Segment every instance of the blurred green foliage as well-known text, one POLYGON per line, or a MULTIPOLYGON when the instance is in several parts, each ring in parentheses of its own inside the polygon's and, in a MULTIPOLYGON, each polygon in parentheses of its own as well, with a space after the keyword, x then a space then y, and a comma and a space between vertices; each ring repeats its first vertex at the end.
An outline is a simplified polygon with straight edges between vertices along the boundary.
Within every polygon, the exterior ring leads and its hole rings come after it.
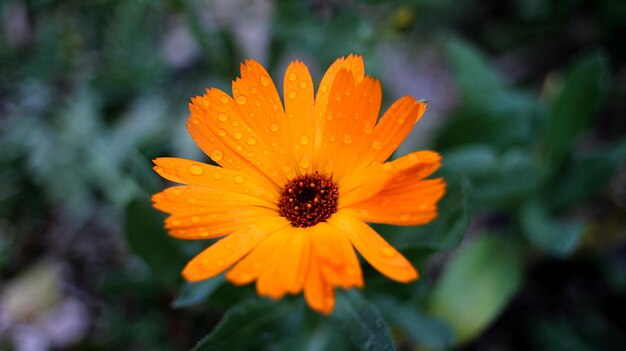
MULTIPOLYGON (((513 350, 601 350, 626 348, 624 317, 614 312, 625 306, 626 150, 626 51, 621 40, 626 33, 626 6, 623 1, 391 1, 315 1, 103 0, 95 1, 11 0, 0 3, 0 282, 9 284, 45 258, 68 266, 64 294, 81 299, 87 307, 89 331, 68 348, 96 350, 262 349, 273 350, 405 350, 480 350, 498 347, 513 350), (148 197, 166 186, 151 170, 151 158, 167 155, 207 160, 187 137, 184 125, 188 100, 210 86, 225 89, 238 74, 238 63, 256 54, 279 82, 285 63, 296 56, 309 64, 317 81, 332 59, 352 52, 364 55, 368 72, 382 80, 386 107, 399 93, 409 94, 412 83, 443 64, 445 73, 423 83, 425 91, 442 83, 446 88, 436 96, 426 96, 438 122, 427 139, 445 160, 439 173, 449 184, 436 221, 421 227, 375 227, 419 268, 423 279, 411 285, 396 284, 364 266, 366 286, 362 291, 338 292, 336 311, 327 318, 310 311, 299 296, 276 302, 258 298, 253 287, 234 288, 221 277, 186 285, 179 274, 186 261, 208 244, 167 238, 162 223, 164 217, 150 207, 148 197), (408 85, 388 77, 395 71, 412 78, 408 85), (410 56, 411 65, 393 67, 402 56, 410 56)), ((0 325, 0 349, 12 347, 11 328, 0 325)))

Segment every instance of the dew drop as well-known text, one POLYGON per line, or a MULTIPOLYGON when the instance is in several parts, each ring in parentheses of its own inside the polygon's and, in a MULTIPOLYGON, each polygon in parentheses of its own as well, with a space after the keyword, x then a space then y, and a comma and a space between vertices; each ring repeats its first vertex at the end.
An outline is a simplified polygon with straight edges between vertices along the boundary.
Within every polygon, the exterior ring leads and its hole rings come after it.
POLYGON ((240 184, 244 183, 244 177, 240 175, 238 175, 234 177, 234 179, 235 183, 240 184))
POLYGON ((322 84, 320 88, 320 91, 324 92, 328 91, 328 85, 324 84, 322 84))
POLYGON ((352 141, 352 136, 348 134, 345 134, 343 138, 343 142, 347 144, 350 144, 352 141))
POLYGON ((294 73, 290 73, 288 77, 289 80, 291 81, 295 81, 297 79, 297 75, 294 73))
POLYGON ((243 150, 243 146, 241 145, 236 145, 236 150, 240 151, 243 150))
POLYGON ((235 120, 234 121, 233 120, 231 124, 233 127, 237 127, 239 125, 239 121, 235 120))
POLYGON ((310 165, 310 159, 308 155, 304 155, 301 160, 300 163, 300 167, 303 168, 308 168, 310 165))
POLYGON ((218 118, 219 121, 224 122, 228 120, 228 116, 224 113, 219 113, 218 118))
POLYGON ((217 149, 213 149, 210 154, 211 159, 212 159, 217 162, 219 162, 223 157, 223 153, 221 150, 217 149))
POLYGON ((256 139, 253 137, 248 137, 246 141, 246 142, 248 145, 252 145, 256 144, 256 139))
POLYGON ((371 134, 373 132, 373 128, 371 124, 370 123, 366 123, 363 129, 363 132, 366 134, 371 134))
POLYGON ((270 79, 267 75, 263 75, 261 78, 261 84, 266 87, 270 84, 270 79))
POLYGON ((262 102, 258 99, 255 100, 255 105, 257 106, 261 106, 262 104, 262 102))
POLYGON ((237 103, 241 105, 245 104, 247 101, 247 99, 245 95, 239 95, 237 98, 237 103))
POLYGON ((302 135, 300 138, 300 143, 303 145, 307 145, 309 141, 308 137, 306 135, 302 135))
POLYGON ((279 110, 279 108, 280 108, 278 104, 274 103, 276 104, 273 104, 273 109, 275 110, 279 110))
POLYGON ((271 131, 275 132, 279 130, 279 126, 278 125, 274 123, 275 124, 271 124, 270 129, 271 131))
POLYGON ((235 132, 234 134, 234 138, 238 140, 240 140, 243 136, 244 135, 240 132, 235 132))
POLYGON ((250 89, 250 93, 252 94, 256 94, 257 92, 257 88, 253 87, 250 89))
POLYGON ((222 129, 219 129, 218 131, 218 135, 222 136, 223 137, 227 135, 227 134, 226 130, 222 129))
POLYGON ((381 250, 381 254, 386 257, 388 257, 390 258, 395 256, 395 250, 394 250, 389 247, 385 247, 381 250))
POLYGON ((200 124, 200 123, 199 119, 195 118, 193 118, 192 121, 192 123, 196 125, 200 124))
POLYGON ((288 96, 290 99, 294 99, 298 96, 297 95, 296 91, 292 91, 290 92, 289 92, 288 96))
POLYGON ((216 180, 220 180, 222 177, 221 173, 216 172, 216 173, 213 174, 213 178, 216 180))
POLYGON ((307 85, 306 82, 302 81, 299 82, 299 87, 302 89, 306 88, 307 85))
POLYGON ((372 143, 372 148, 374 148, 376 150, 381 150, 383 145, 384 144, 380 141, 375 141, 373 142, 372 143))
POLYGON ((220 97, 220 102, 224 104, 228 103, 228 99, 229 100, 227 96, 224 96, 220 97))
POLYGON ((194 164, 190 166, 189 171, 192 175, 196 175, 197 176, 202 174, 203 173, 203 169, 200 165, 194 164))

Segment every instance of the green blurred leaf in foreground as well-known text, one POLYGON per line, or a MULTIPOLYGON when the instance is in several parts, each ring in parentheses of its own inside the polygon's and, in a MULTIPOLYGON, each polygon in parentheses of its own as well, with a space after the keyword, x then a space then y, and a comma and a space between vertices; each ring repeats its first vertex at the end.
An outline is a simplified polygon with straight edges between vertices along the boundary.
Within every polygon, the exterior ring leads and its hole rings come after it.
POLYGON ((565 256, 571 253, 575 249, 584 229, 583 224, 579 221, 571 221, 567 222, 561 221, 551 218, 547 210, 543 207, 539 201, 528 201, 522 208, 520 212, 522 228, 525 235, 533 245, 545 251, 558 256, 565 256))
POLYGON ((142 258, 149 267, 155 280, 169 284, 177 282, 180 278, 180 271, 185 263, 185 257, 178 248, 177 243, 168 236, 163 226, 163 222, 147 201, 141 201, 137 200, 130 203, 126 209, 124 232, 129 246, 135 254, 142 258))
POLYGON ((336 305, 331 317, 351 340, 354 346, 363 351, 388 351, 396 350, 388 326, 377 307, 365 299, 356 291, 352 290, 345 293, 337 294, 336 305))
POLYGON ((290 335, 300 324, 301 315, 294 312, 294 304, 283 301, 278 303, 264 299, 255 299, 240 302, 228 310, 216 328, 195 346, 191 351, 209 351, 263 349, 269 343, 278 341, 290 335))
POLYGON ((460 344, 475 337, 491 323, 515 293, 521 284, 523 267, 522 256, 518 245, 507 241, 503 238, 483 235, 476 239, 455 255, 445 268, 441 276, 435 285, 428 303, 429 311, 435 316, 446 322, 452 329, 455 335, 455 343, 460 344))
POLYGON ((551 167, 556 167, 567 155, 578 138, 598 111, 608 89, 608 83, 609 71, 606 59, 600 55, 593 55, 579 60, 566 74, 562 88, 551 107, 551 112, 545 126, 542 141, 545 156, 551 167))
POLYGON ((183 285, 174 301, 172 303, 172 308, 178 308, 191 306, 202 302, 209 298, 225 281, 223 274, 200 282, 186 283, 183 285))

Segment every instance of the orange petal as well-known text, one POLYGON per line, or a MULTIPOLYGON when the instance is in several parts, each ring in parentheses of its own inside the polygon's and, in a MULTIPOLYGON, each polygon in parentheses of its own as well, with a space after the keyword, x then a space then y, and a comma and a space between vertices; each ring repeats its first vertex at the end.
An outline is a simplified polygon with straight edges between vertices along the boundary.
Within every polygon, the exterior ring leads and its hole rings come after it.
POLYGON ((244 227, 232 234, 220 240, 203 251, 190 261, 184 269, 183 274, 186 280, 193 282, 208 279, 222 272, 240 259, 256 246, 264 239, 271 234, 290 224, 284 218, 277 216, 272 216, 257 220, 254 224, 250 224, 244 227))
MULTIPOLYGON (((315 130, 317 131, 315 137, 315 150, 321 150, 322 140, 322 133, 326 122, 325 118, 331 89, 335 78, 338 72, 343 69, 349 71, 353 76, 355 81, 360 82, 364 77, 364 65, 362 57, 350 54, 347 58, 342 57, 336 60, 327 70, 320 83, 315 100, 315 130)), ((319 154, 314 154, 314 167, 319 169, 318 162, 319 154)))
POLYGON ((315 121, 313 117, 314 108, 313 85, 312 79, 306 65, 299 61, 294 61, 287 68, 284 80, 284 93, 285 107, 289 129, 289 137, 291 142, 287 147, 292 148, 295 162, 294 166, 299 174, 310 173, 312 168, 315 134, 315 121))
POLYGON ((292 146, 288 137, 288 126, 282 102, 277 91, 274 83, 263 66, 254 60, 247 60, 241 67, 241 79, 236 79, 232 85, 233 95, 241 114, 252 129, 256 131, 265 144, 271 146, 271 151, 288 178, 293 178, 296 174, 292 166, 294 162, 291 150, 292 146))
POLYGON ((242 285, 247 284, 257 279, 263 272, 271 267, 274 263, 276 258, 286 244, 290 236, 290 227, 278 231, 268 237, 264 240, 239 262, 227 273, 226 278, 233 283, 237 285, 242 285))
POLYGON ((277 208, 275 204, 255 196, 246 194, 233 192, 193 185, 187 186, 177 186, 166 189, 160 193, 153 195, 152 199, 154 203, 154 207, 164 212, 173 213, 192 214, 203 208, 209 211, 221 210, 222 211, 230 211, 235 207, 258 206, 273 209, 277 208))
POLYGON ((276 214, 275 205, 253 196, 231 192, 222 191, 199 186, 179 186, 166 189, 162 193, 155 194, 152 198, 154 207, 171 215, 165 222, 170 235, 183 239, 202 239, 218 237, 234 232, 239 226, 252 222, 259 216, 276 214))
POLYGON ((362 273, 358 259, 350 242, 346 236, 335 230, 333 226, 323 222, 316 225, 310 234, 310 238, 313 245, 313 252, 318 262, 323 276, 331 285, 341 287, 347 289, 353 287, 363 287, 362 273))
POLYGON ((375 268, 380 272, 391 279, 400 282, 410 282, 418 279, 418 273, 407 259, 390 245, 377 233, 365 223, 343 211, 339 211, 331 217, 328 222, 332 225, 340 232, 347 236, 352 243, 362 256, 375 268))
POLYGON ((319 268, 319 264, 316 259, 312 259, 310 263, 309 271, 307 275, 307 279, 305 283, 304 290, 305 299, 310 307, 315 310, 328 316, 332 312, 335 303, 334 290, 332 286, 324 279, 319 268))
POLYGON ((375 127, 373 132, 369 139, 368 152, 363 154, 366 156, 361 160, 363 166, 368 166, 373 162, 377 162, 381 163, 388 159, 406 137, 414 125, 421 117, 425 111, 427 106, 426 102, 420 102, 409 96, 401 98, 397 101, 388 109, 375 127))
POLYGON ((246 122, 247 116, 242 116, 238 107, 244 100, 240 98, 235 102, 229 95, 218 89, 210 89, 204 96, 194 98, 190 105, 191 117, 186 125, 192 137, 202 150, 216 162, 225 168, 237 170, 247 173, 259 173, 264 175, 279 186, 287 180, 279 158, 271 145, 267 145, 258 134, 266 132, 253 130, 246 122))
POLYGON ((279 284, 285 288, 288 293, 295 294, 301 291, 305 280, 310 261, 311 243, 309 236, 311 230, 292 228, 290 237, 284 248, 281 250, 280 259, 277 263, 277 267, 279 284))
POLYGON ((441 163, 441 157, 438 153, 430 151, 418 151, 383 164, 377 163, 369 167, 356 171, 344 178, 339 182, 340 192, 340 198, 339 208, 349 207, 354 204, 368 199, 377 194, 385 188, 396 187, 403 187, 407 184, 411 184, 424 178, 431 174, 438 169, 441 163))
POLYGON ((154 170, 164 178, 174 182, 193 185, 198 185, 206 187, 255 196, 270 202, 276 203, 278 200, 280 188, 257 173, 249 174, 238 171, 215 166, 199 162, 178 158, 158 158, 152 161, 155 163, 154 170))
POLYGON ((438 179, 424 180, 409 184, 404 187, 395 186, 384 189, 369 199, 353 205, 349 207, 357 217, 364 221, 374 223, 383 223, 397 225, 420 225, 425 224, 433 220, 437 215, 437 210, 436 203, 442 197, 445 192, 445 184, 441 178, 438 179))
POLYGON ((333 174, 333 178, 340 179, 363 161, 361 153, 370 151, 364 146, 368 144, 376 120, 380 103, 380 84, 375 80, 366 76, 361 82, 357 82, 351 73, 342 68, 337 74, 334 80, 325 117, 326 122, 324 127, 322 141, 320 146, 322 151, 319 156, 319 169, 328 174, 333 174))

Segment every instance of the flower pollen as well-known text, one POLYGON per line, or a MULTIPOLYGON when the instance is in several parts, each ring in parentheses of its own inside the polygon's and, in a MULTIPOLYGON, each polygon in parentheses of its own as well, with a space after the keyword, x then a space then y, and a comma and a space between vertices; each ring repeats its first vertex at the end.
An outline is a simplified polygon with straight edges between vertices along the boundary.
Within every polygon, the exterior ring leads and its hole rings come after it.
POLYGON ((337 211, 338 188, 331 178, 321 175, 316 171, 313 175, 307 174, 292 179, 282 188, 279 204, 279 214, 289 220, 293 227, 311 227, 321 222, 325 222, 331 215, 337 211))

